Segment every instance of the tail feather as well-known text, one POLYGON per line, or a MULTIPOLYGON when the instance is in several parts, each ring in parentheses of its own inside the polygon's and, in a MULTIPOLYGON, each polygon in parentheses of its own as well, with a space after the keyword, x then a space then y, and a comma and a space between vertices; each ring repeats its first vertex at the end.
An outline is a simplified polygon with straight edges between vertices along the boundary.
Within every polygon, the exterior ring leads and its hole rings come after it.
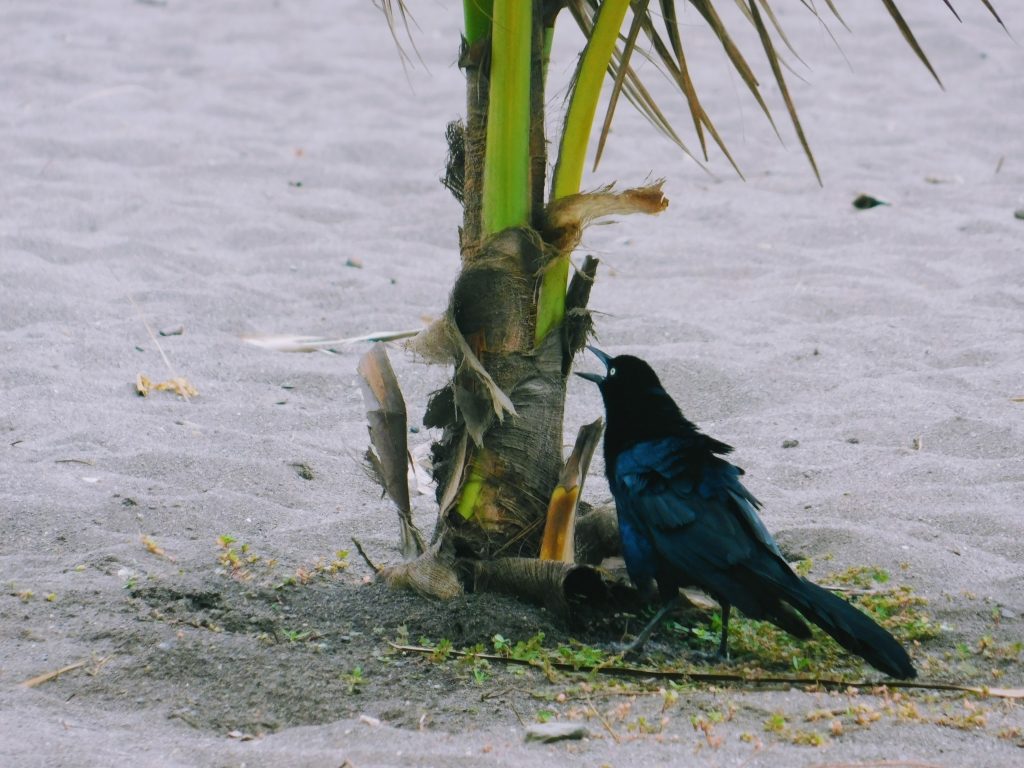
POLYGON ((917 673, 908 654, 901 644, 887 631, 858 609, 829 591, 805 579, 799 579, 786 594, 784 598, 802 613, 806 619, 816 624, 847 650, 862 657, 872 666, 894 678, 907 679, 916 677, 917 673))

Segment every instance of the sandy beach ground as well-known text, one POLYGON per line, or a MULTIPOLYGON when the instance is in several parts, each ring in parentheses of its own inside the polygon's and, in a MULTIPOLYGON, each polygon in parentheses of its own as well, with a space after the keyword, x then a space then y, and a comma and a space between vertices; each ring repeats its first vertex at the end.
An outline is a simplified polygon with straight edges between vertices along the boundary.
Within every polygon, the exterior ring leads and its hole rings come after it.
MULTIPOLYGON (((297 333, 344 337, 419 326, 442 311, 457 268, 458 206, 440 185, 444 124, 462 112, 462 80, 455 64, 462 4, 449 0, 412 1, 418 59, 403 69, 381 12, 366 0, 218 2, 99 0, 69 3, 5 0, 0 18, 0 504, 0 764, 7 766, 263 766, 600 765, 817 766, 834 765, 1007 766, 1024 759, 1024 706, 927 692, 896 701, 886 695, 698 687, 667 708, 659 694, 595 698, 587 740, 545 746, 523 743, 523 722, 579 717, 584 704, 553 698, 580 682, 498 670, 481 686, 466 668, 388 653, 387 641, 406 636, 472 645, 492 637, 598 640, 559 627, 538 609, 487 595, 438 604, 383 589, 354 554, 347 570, 328 572, 355 535, 379 563, 398 560, 394 514, 359 465, 368 437, 354 367, 365 345, 306 355, 275 353, 242 342, 244 334, 297 333), (137 375, 187 378, 200 392, 188 402, 168 392, 136 395, 137 375), (231 578, 221 537, 231 537, 251 579, 231 578), (691 721, 727 713, 709 736, 691 721), (798 732, 825 732, 823 746, 799 744, 798 732), (32 688, 22 682, 65 667, 74 668, 32 688), (303 568, 305 587, 274 589, 303 568), (784 733, 764 730, 776 714, 787 719, 784 733), (636 725, 666 718, 657 734, 636 725)), ((815 579, 857 564, 881 568, 925 598, 941 633, 914 650, 924 676, 1012 688, 1024 682, 1024 465, 1024 219, 1024 50, 974 2, 958 2, 962 25, 937 1, 902 4, 945 85, 943 93, 903 43, 879 2, 840 3, 853 34, 834 24, 846 58, 796 2, 779 14, 808 65, 793 60, 792 89, 825 181, 819 189, 780 110, 781 146, 698 22, 689 18, 698 88, 747 177, 743 182, 714 154, 707 175, 623 105, 600 169, 586 185, 667 177, 668 212, 591 230, 583 249, 603 259, 593 298, 601 347, 648 358, 691 419, 730 444, 787 555, 815 559, 815 579), (850 202, 863 192, 892 204, 860 212, 850 202)), ((416 426, 446 371, 422 366, 396 345, 391 354, 416 426)), ((569 390, 566 434, 601 412, 597 391, 576 379, 569 390)), ((679 99, 649 64, 642 69, 680 131, 690 122, 679 99)), ((564 83, 572 69, 572 34, 563 34, 550 77, 564 83)), ((1024 15, 1016 2, 997 3, 1014 38, 1024 40, 1024 15)), ((598 459, 585 495, 595 505, 609 500, 598 459)), ((416 498, 416 519, 428 530, 435 514, 430 496, 416 498)))

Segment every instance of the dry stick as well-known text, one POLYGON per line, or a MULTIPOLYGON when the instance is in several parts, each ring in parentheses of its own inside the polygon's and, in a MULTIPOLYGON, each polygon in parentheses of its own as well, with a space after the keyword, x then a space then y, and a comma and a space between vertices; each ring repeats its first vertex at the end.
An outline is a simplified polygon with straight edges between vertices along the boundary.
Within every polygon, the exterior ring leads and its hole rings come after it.
POLYGON ((585 699, 588 705, 616 743, 616 744, 620 744, 621 740, 610 724, 600 711, 595 707, 590 699, 589 694, 585 694, 585 699))
POLYGON ((64 674, 81 668, 88 664, 88 660, 81 660, 81 661, 71 664, 59 669, 44 673, 24 681, 20 685, 26 688, 33 688, 50 681, 58 678, 64 674))
MULTIPOLYGON (((820 686, 834 689, 879 687, 972 693, 980 696, 1011 699, 1024 699, 1024 688, 1012 689, 967 686, 955 684, 934 682, 930 683, 893 680, 883 682, 857 681, 789 676, 763 676, 757 677, 737 673, 715 672, 690 672, 648 669, 636 667, 577 666, 564 662, 551 661, 546 665, 552 669, 584 673, 594 673, 630 677, 641 677, 674 680, 690 680, 696 682, 721 682, 744 683, 756 685, 791 685, 820 686)), ((540 664, 534 661, 481 653, 469 654, 464 651, 453 650, 448 653, 456 657, 472 656, 489 661, 542 668, 540 664)), ((388 642, 395 650, 427 655, 435 653, 435 649, 416 646, 405 646, 388 642)))
POLYGON ((823 589, 853 596, 870 596, 882 594, 889 594, 897 591, 896 587, 870 588, 860 588, 837 585, 819 584, 823 589))
MULTIPOLYGON (((151 339, 158 350, 173 379, 179 378, 152 329, 133 297, 129 295, 129 300, 147 331, 151 339)), ((186 391, 182 388, 179 392, 187 402, 191 401, 186 391)))
POLYGON ((526 727, 526 724, 523 719, 519 712, 516 708, 514 703, 510 702, 509 705, 514 714, 522 727, 526 727))
POLYGON ((370 568, 376 573, 380 573, 381 567, 372 562, 364 550, 360 541, 354 537, 350 538, 359 553, 370 568))

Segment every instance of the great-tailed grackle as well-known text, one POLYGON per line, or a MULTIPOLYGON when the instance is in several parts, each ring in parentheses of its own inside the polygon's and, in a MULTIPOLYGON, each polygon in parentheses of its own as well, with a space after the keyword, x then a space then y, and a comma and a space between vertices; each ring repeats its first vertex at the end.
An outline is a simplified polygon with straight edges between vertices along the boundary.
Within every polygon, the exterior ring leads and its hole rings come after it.
POLYGON ((812 636, 804 619, 814 622, 848 650, 894 678, 912 678, 917 675, 908 654, 898 641, 866 615, 832 593, 795 574, 757 514, 761 503, 739 482, 743 471, 723 458, 733 448, 700 432, 682 413, 647 362, 627 355, 612 358, 594 347, 588 347, 607 367, 606 375, 578 373, 599 385, 607 414, 604 448, 607 477, 615 500, 623 554, 630 578, 642 593, 653 593, 654 583, 664 605, 633 644, 641 645, 678 598, 680 587, 694 586, 712 595, 722 606, 722 633, 719 653, 726 656, 730 608, 734 605, 750 618, 767 620, 801 639, 812 636))

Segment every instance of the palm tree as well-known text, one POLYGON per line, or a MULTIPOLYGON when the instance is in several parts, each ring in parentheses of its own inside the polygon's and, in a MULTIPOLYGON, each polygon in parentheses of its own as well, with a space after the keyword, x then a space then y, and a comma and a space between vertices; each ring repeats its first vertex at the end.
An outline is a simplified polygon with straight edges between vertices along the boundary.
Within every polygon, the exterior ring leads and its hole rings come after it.
MULTIPOLYGON (((464 205, 460 242, 462 264, 445 315, 411 342, 412 348, 430 361, 453 364, 452 380, 429 399, 424 424, 444 430, 431 453, 440 515, 428 545, 411 523, 405 476, 405 412, 382 347, 368 354, 361 365, 371 406, 371 435, 379 455, 369 454, 400 511, 404 563, 382 570, 386 580, 434 596, 452 596, 467 588, 494 588, 534 597, 564 611, 573 592, 603 593, 595 573, 574 565, 576 551, 586 551, 588 561, 598 561, 617 545, 612 518, 595 512, 575 520, 576 503, 601 424, 584 427, 569 462, 562 463, 562 424, 567 375, 592 326, 586 305, 598 262, 589 256, 569 281, 570 257, 586 224, 602 215, 660 211, 667 205, 658 184, 618 192, 609 188, 581 194, 582 172, 604 80, 613 82, 608 106, 598 137, 598 160, 620 95, 625 97, 661 132, 691 155, 630 64, 636 54, 655 59, 677 86, 689 110, 699 149, 692 153, 700 162, 712 143, 736 166, 694 86, 675 0, 464 0, 465 27, 459 62, 466 75, 466 119, 448 125, 449 163, 444 183, 464 205), (550 184, 544 118, 547 67, 555 21, 568 13, 587 39, 571 86, 550 184)), ((794 51, 773 9, 781 0, 735 0, 747 22, 752 25, 813 173, 819 173, 787 88, 779 46, 794 51)), ((730 63, 774 129, 775 123, 746 57, 717 10, 724 0, 688 0, 687 16, 707 25, 722 45, 730 63)), ((880 0, 924 66, 939 79, 893 0, 880 0)), ((843 23, 833 0, 820 12, 812 0, 800 0, 801 6, 822 21, 843 23)), ((407 13, 401 0, 384 0, 382 7, 392 26, 407 13)), ((979 0, 999 23, 1003 24, 989 0, 979 0)))

